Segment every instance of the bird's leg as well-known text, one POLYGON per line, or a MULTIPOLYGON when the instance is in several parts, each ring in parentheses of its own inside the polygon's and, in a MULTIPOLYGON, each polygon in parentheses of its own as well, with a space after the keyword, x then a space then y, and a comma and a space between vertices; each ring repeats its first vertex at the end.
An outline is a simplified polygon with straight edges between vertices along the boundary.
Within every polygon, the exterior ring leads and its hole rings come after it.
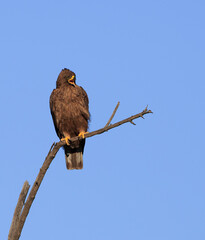
POLYGON ((85 136, 83 136, 87 133, 89 132, 87 132, 81 131, 78 136, 83 138, 84 140, 85 136))
POLYGON ((64 138, 59 139, 62 141, 65 141, 68 146, 69 144, 69 142, 70 136, 68 136, 64 138))

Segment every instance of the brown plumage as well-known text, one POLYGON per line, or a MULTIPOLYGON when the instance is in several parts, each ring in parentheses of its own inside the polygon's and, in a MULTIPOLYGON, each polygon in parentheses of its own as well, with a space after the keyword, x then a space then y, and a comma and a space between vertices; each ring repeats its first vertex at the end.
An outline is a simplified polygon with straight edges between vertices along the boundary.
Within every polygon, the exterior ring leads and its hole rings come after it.
MULTIPOLYGON (((88 108, 89 102, 88 97, 86 93, 83 88, 75 84, 76 77, 74 73, 68 69, 63 69, 59 75, 56 83, 56 87, 51 94, 50 99, 50 108, 55 128, 57 134, 60 139, 65 138, 71 138, 77 136, 81 133, 87 132, 88 127, 88 123, 90 116, 88 108)), ((83 169, 83 152, 85 143, 85 139, 83 139, 73 145, 69 146, 64 146, 66 163, 67 169, 83 169)))

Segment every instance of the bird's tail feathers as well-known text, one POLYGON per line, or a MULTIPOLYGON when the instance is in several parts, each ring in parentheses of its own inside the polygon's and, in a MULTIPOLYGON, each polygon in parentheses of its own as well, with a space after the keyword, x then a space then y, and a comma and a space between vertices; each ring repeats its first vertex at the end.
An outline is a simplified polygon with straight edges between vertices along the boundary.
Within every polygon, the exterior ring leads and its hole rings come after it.
POLYGON ((81 146, 79 148, 71 149, 70 147, 66 146, 65 149, 65 154, 66 166, 68 170, 77 169, 82 169, 83 167, 83 150, 81 146))

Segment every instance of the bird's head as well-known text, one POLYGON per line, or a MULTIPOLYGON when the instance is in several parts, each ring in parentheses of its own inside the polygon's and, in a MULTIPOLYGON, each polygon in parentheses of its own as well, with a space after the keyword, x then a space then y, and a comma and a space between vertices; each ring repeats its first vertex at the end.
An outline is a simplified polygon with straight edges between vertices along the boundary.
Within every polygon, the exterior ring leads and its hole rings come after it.
POLYGON ((71 71, 68 69, 64 68, 60 73, 59 75, 56 83, 56 87, 60 87, 60 86, 68 84, 73 86, 77 85, 75 83, 76 77, 75 73, 71 71))

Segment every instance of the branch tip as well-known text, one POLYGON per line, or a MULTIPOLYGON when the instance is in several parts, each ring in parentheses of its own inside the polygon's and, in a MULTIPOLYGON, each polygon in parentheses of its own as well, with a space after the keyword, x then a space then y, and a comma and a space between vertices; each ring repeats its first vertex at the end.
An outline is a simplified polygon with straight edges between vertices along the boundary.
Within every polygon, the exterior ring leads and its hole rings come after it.
POLYGON ((9 231, 8 240, 18 239, 20 238, 16 238, 16 236, 18 229, 18 225, 20 221, 22 210, 25 204, 25 200, 29 190, 30 186, 27 180, 24 183, 20 194, 19 197, 14 213, 11 226, 9 231))
POLYGON ((147 112, 148 106, 148 104, 144 110, 146 112, 147 112))
POLYGON ((132 120, 130 122, 131 124, 136 125, 132 120))

